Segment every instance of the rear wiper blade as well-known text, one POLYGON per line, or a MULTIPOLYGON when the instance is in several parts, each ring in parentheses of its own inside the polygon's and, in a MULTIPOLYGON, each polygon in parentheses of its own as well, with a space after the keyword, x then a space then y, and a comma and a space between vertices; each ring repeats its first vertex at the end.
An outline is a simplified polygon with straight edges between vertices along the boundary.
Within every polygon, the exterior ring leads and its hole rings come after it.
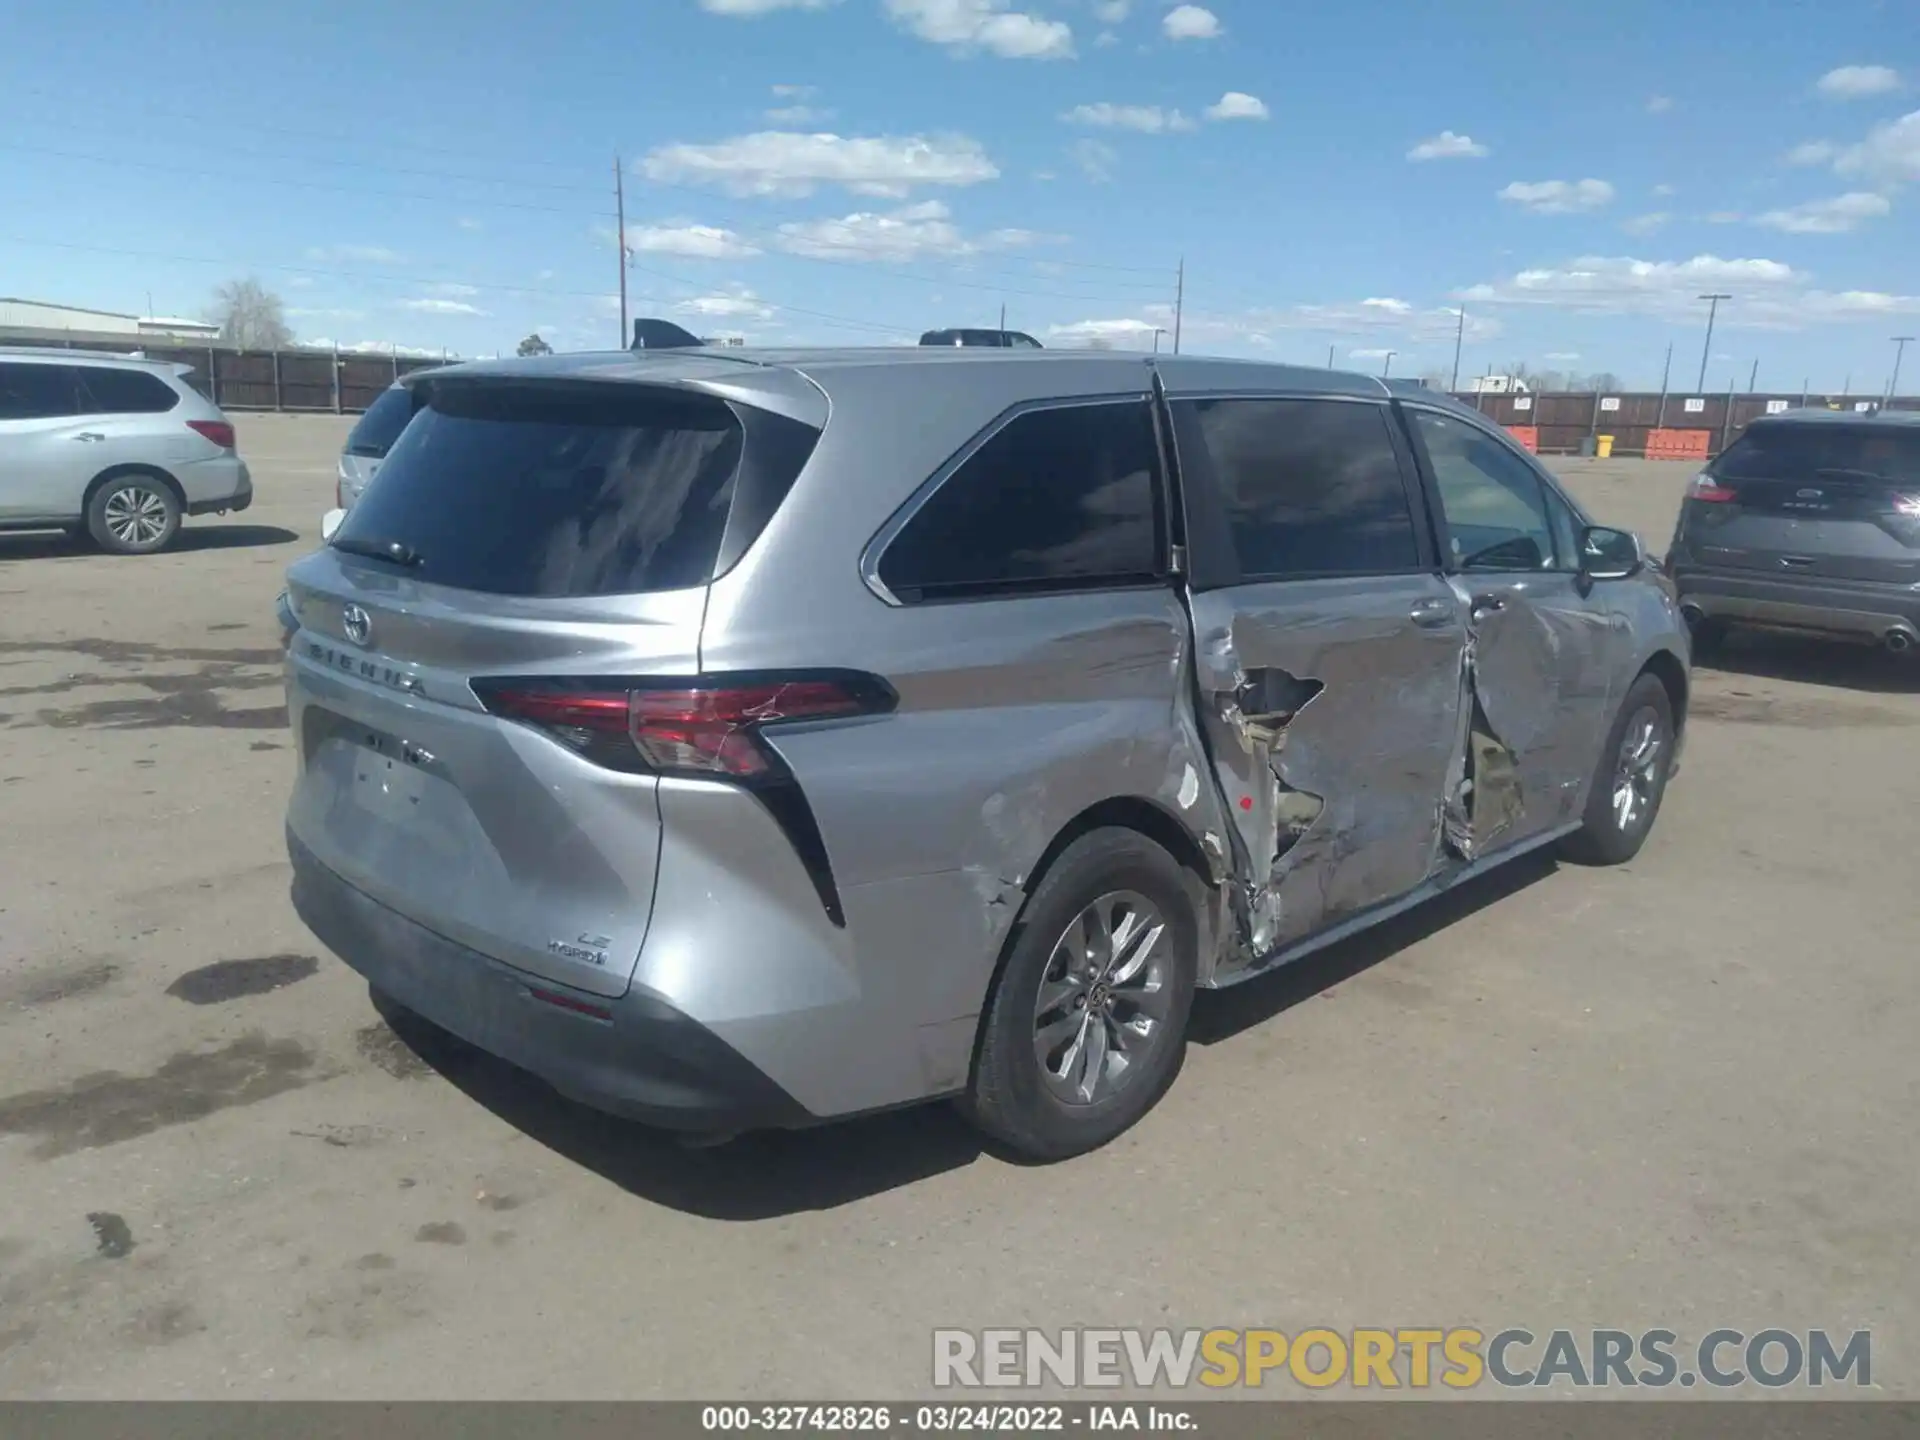
POLYGON ((404 542, 348 537, 337 538, 331 543, 333 548, 345 553, 382 560, 409 568, 418 565, 424 557, 404 542))
POLYGON ((1875 483, 1884 483, 1890 478, 1874 471, 1853 468, 1836 467, 1816 469, 1816 478, 1829 478, 1863 480, 1875 483))

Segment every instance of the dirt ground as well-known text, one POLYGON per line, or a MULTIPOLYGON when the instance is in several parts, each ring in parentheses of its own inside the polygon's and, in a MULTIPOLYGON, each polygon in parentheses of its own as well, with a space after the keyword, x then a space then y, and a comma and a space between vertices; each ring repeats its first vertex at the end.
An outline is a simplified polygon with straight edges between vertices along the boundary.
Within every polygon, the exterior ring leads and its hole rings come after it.
MULTIPOLYGON (((316 543, 342 422, 262 416, 239 424, 259 498, 246 515, 192 523, 178 552, 135 561, 73 552, 50 537, 0 536, 0 1394, 16 1397, 901 1397, 927 1391, 934 1326, 1522 1326, 1874 1330, 1873 1378, 1885 1392, 1920 1395, 1920 1292, 1915 1261, 1920 970, 1914 963, 1920 666, 1778 638, 1741 638, 1700 674, 1687 760, 1650 844, 1633 865, 1597 872, 1532 860, 1240 992, 1202 998, 1188 1067, 1167 1102, 1120 1143, 1067 1166, 1022 1169, 984 1154, 948 1112, 934 1108, 697 1152, 573 1107, 494 1063, 395 1033, 290 912, 280 830, 290 771, 272 605, 285 565, 316 543)), ((1585 502, 1664 549, 1686 466, 1591 460, 1565 466, 1585 502)))

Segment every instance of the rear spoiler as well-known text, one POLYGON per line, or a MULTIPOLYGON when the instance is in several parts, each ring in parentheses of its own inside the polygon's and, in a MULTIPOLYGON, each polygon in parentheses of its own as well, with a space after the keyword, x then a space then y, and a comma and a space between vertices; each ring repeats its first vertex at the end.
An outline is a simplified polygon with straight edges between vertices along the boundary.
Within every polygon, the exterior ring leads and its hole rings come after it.
POLYGON ((684 329, 665 320, 643 318, 633 321, 633 334, 630 350, 654 349, 702 348, 705 342, 684 329))

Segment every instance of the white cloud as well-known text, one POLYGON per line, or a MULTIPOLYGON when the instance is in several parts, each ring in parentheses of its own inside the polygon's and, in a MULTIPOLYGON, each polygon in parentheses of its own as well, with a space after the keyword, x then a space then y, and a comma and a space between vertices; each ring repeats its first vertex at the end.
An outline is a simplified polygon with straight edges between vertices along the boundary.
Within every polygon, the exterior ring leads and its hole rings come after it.
POLYGON ((1674 101, 1670 96, 1656 94, 1648 98, 1645 108, 1648 114, 1658 114, 1667 112, 1673 107, 1674 101))
POLYGON ((644 174, 657 181, 712 184, 738 195, 805 196, 821 184, 838 184, 858 193, 899 197, 922 185, 966 186, 996 179, 1001 174, 977 141, 965 136, 845 137, 828 133, 807 134, 788 131, 763 131, 709 144, 678 143, 657 148, 641 163, 644 174))
POLYGON ((489 312, 464 301, 452 299, 432 297, 408 299, 400 302, 402 308, 424 313, 465 316, 487 316, 489 312))
POLYGON ((377 354, 383 356, 394 354, 410 358, 458 358, 456 353, 438 348, 421 348, 388 341, 364 340, 355 342, 337 341, 327 337, 314 337, 296 342, 301 348, 316 349, 337 349, 343 353, 377 354))
POLYGON ((1009 0, 884 0, 885 8, 894 21, 919 38, 966 53, 984 51, 1009 59, 1060 59, 1072 57, 1075 49, 1070 25, 1009 9, 1009 0))
POLYGON ((1390 315, 1406 315, 1411 313, 1414 307, 1408 302, 1395 298, 1366 298, 1359 303, 1364 307, 1368 307, 1390 315))
POLYGON ((1195 122, 1176 109, 1166 109, 1153 105, 1114 104, 1109 101, 1078 105, 1060 117, 1068 123, 1086 126, 1132 130, 1144 133, 1161 133, 1171 131, 1190 131, 1197 128, 1195 122))
POLYGON ((1097 19, 1106 24, 1118 24, 1126 19, 1131 9, 1131 0, 1095 0, 1092 9, 1097 19))
POLYGON ((1072 343, 1104 342, 1108 344, 1150 347, 1154 330, 1170 328, 1152 321, 1133 318, 1091 320, 1050 326, 1047 333, 1050 339, 1072 343))
POLYGON ((1669 183, 1659 183, 1651 187, 1651 194, 1658 197, 1667 197, 1677 193, 1677 187, 1669 183))
POLYGON ((1920 181, 1920 109, 1875 127, 1863 141, 1848 148, 1837 157, 1835 168, 1842 173, 1863 175, 1886 182, 1920 181))
POLYGON ((472 297, 479 293, 478 289, 472 285, 456 282, 439 282, 429 287, 437 294, 455 297, 472 297))
POLYGON ((1398 352, 1388 348, 1358 348, 1347 351, 1349 357, 1357 359, 1383 359, 1398 352))
POLYGON ((924 256, 963 257, 986 251, 1019 248, 1049 238, 1021 229, 1003 229, 968 237, 952 222, 948 207, 940 201, 928 201, 884 213, 859 212, 842 217, 782 224, 779 231, 779 247, 791 253, 823 259, 890 261, 910 261, 924 256))
POLYGON ((1871 192, 1850 192, 1837 196, 1767 212, 1755 217, 1756 224, 1790 233, 1813 234, 1830 234, 1851 231, 1863 221, 1886 216, 1892 208, 1885 197, 1871 192))
POLYGON ((1648 261, 1627 257, 1583 257, 1559 266, 1531 269, 1459 292, 1461 299, 1478 304, 1529 305, 1581 313, 1609 315, 1638 314, 1686 323, 1699 319, 1701 292, 1727 291, 1736 298, 1720 305, 1719 323, 1734 327, 1795 330, 1814 324, 1920 315, 1920 297, 1859 290, 1834 291, 1812 287, 1810 276, 1782 262, 1761 258, 1727 258, 1702 254, 1684 261, 1648 261))
POLYGON ((456 219, 456 225, 459 229, 467 231, 481 231, 484 227, 483 222, 473 217, 462 216, 456 219))
POLYGON ((1583 179, 1578 181, 1553 180, 1540 182, 1513 182, 1497 193, 1499 198, 1513 202, 1536 214, 1565 214, 1591 211, 1612 202, 1615 194, 1614 187, 1607 182, 1595 179, 1583 179))
POLYGON ((1638 235, 1650 235, 1665 227, 1672 218, 1670 212, 1660 211, 1637 215, 1621 223, 1621 228, 1628 233, 1638 235))
POLYGON ((1118 152, 1112 147, 1100 141, 1089 138, 1075 142, 1068 153, 1089 180, 1095 183, 1106 183, 1112 180, 1114 169, 1119 159, 1118 152))
POLYGON ((359 244, 338 244, 326 246, 311 247, 306 251, 307 259, 325 262, 396 263, 404 258, 400 253, 383 246, 359 244))
POLYGON ((760 254, 758 248, 730 229, 676 220, 654 225, 635 224, 627 227, 626 243, 629 250, 646 254, 662 254, 701 259, 740 259, 760 254))
POLYGON ((1704 217, 1708 223, 1720 225, 1742 223, 1746 218, 1743 213, 1737 211, 1720 210, 1709 213, 1704 217))
POLYGON ((751 291, 743 287, 734 287, 725 292, 700 296, 677 303, 674 307, 679 313, 718 318, 751 318, 765 320, 771 317, 775 311, 751 291))
POLYGON ((1444 129, 1438 134, 1418 143, 1407 152, 1406 159, 1417 162, 1453 158, 1480 158, 1490 154, 1489 147, 1474 140, 1469 136, 1444 129))
POLYGON ((802 100, 808 99, 818 94, 818 87, 812 85, 790 84, 775 84, 770 86, 770 93, 779 98, 802 100))
POLYGON ((1548 352, 1545 357, 1548 361, 1567 362, 1580 360, 1581 356, 1579 352, 1561 352, 1548 352))
POLYGON ((784 10, 818 10, 839 2, 837 0, 700 0, 701 8, 713 14, 735 17, 753 17, 784 10))
POLYGON ((1192 4, 1180 4, 1168 12, 1163 19, 1163 30, 1169 38, 1176 40, 1217 38, 1222 32, 1222 27, 1216 15, 1206 8, 1192 4))
POLYGON ((1838 152, 1838 147, 1827 141, 1802 142, 1787 152, 1783 158, 1787 165, 1804 166, 1825 164, 1834 159, 1838 152))
POLYGON ((1270 113, 1265 103, 1255 96, 1243 92, 1229 91, 1205 111, 1206 118, 1213 121, 1248 120, 1267 120, 1270 113))
POLYGON ((1882 65, 1850 65, 1833 69, 1822 76, 1815 86, 1820 93, 1831 98, 1842 99, 1864 98, 1897 90, 1901 83, 1897 71, 1882 65))
POLYGON ((833 111, 804 104, 792 104, 768 109, 763 112, 765 120, 778 125, 805 125, 822 123, 833 118, 833 111))

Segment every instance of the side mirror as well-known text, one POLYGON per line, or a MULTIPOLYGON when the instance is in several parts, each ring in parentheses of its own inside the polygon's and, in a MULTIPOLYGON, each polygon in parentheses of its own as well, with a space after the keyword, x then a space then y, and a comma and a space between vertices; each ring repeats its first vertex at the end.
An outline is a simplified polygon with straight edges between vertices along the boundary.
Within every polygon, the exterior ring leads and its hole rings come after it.
POLYGON ((1589 526, 1582 532, 1579 546, 1580 574, 1591 581, 1629 579, 1645 568, 1647 561, 1645 550, 1638 536, 1631 532, 1603 526, 1589 526))
POLYGON ((346 511, 342 509, 331 509, 322 517, 321 526, 321 538, 323 543, 330 542, 345 517, 346 511))

